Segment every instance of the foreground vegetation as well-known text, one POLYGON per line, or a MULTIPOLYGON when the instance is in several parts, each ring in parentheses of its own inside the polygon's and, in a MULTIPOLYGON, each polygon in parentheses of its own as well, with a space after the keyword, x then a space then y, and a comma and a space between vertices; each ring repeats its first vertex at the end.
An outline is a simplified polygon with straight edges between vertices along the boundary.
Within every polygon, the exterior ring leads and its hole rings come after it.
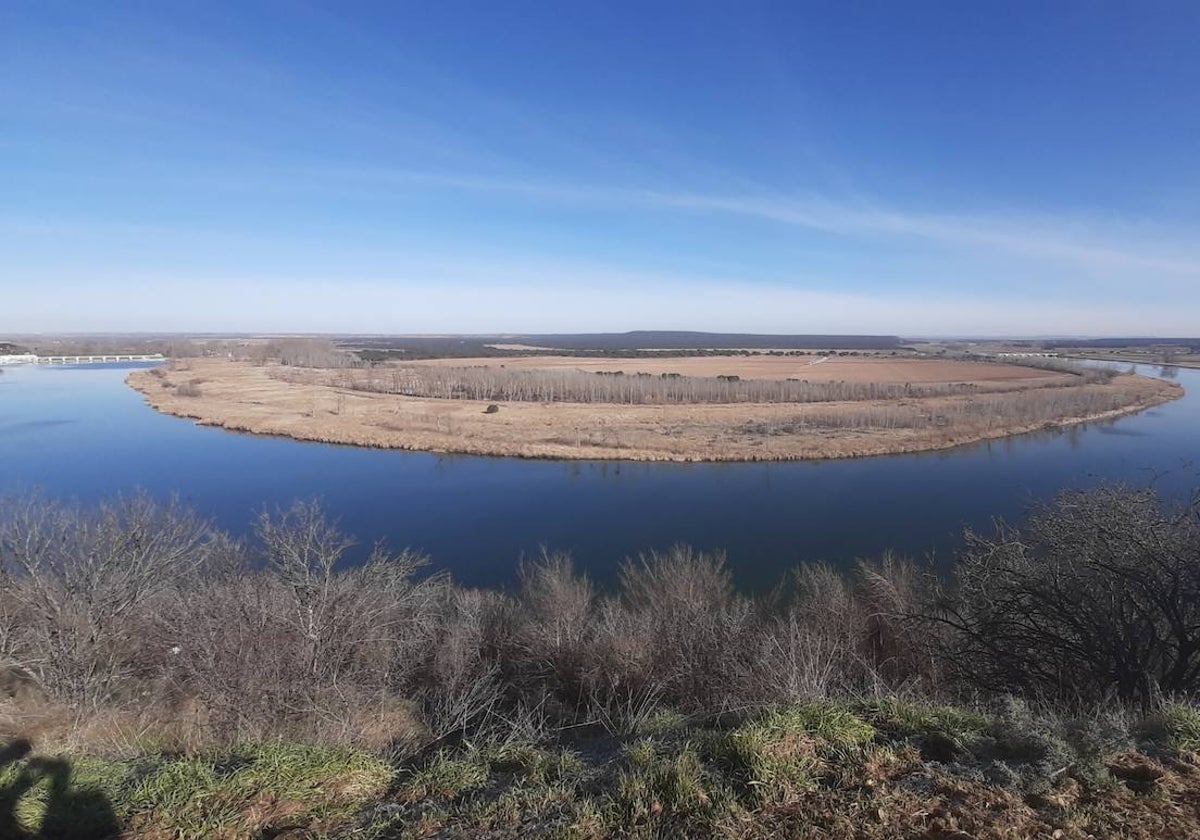
POLYGON ((1200 835, 1200 764, 1190 742, 1200 727, 1200 714, 1174 705, 1141 722, 1113 715, 1098 719, 1070 719, 1034 713, 1015 701, 989 715, 884 698, 844 702, 810 701, 780 708, 702 717, 660 712, 626 733, 566 732, 553 739, 498 738, 468 739, 398 757, 351 749, 268 742, 180 753, 132 744, 123 754, 18 759, 0 771, 0 832, 7 838, 177 837, 187 838, 313 837, 348 838, 516 837, 661 837, 998 838, 1187 837, 1200 835), (61 776, 42 785, 38 776, 50 772, 61 776))
POLYGON ((822 565, 803 566, 771 594, 737 592, 721 558, 681 548, 627 562, 615 592, 600 592, 561 555, 524 566, 514 592, 472 591, 424 571, 422 557, 377 549, 366 562, 354 562, 350 542, 311 503, 261 515, 250 541, 232 540, 182 508, 135 497, 86 510, 35 497, 6 500, 0 520, 0 648, 4 656, 0 718, 8 745, 0 753, 0 837, 96 837, 123 831, 133 837, 677 837, 1145 837, 1200 836, 1200 714, 1190 704, 1200 686, 1200 519, 1195 508, 1168 509, 1151 492, 1114 488, 1066 495, 1020 528, 969 536, 955 567, 944 574, 892 556, 860 564, 847 575, 822 565))

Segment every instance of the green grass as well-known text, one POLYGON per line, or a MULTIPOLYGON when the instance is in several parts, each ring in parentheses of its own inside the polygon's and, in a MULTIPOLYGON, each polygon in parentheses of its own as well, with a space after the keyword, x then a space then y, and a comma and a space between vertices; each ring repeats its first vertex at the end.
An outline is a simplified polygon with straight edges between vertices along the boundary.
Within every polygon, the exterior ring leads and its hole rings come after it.
POLYGON ((875 727, 839 703, 813 701, 784 708, 773 712, 762 720, 748 726, 773 733, 804 733, 822 740, 833 747, 848 747, 863 746, 871 742, 876 736, 875 727))
POLYGON ((901 739, 916 742, 926 757, 932 760, 949 761, 969 751, 992 723, 990 717, 960 708, 913 703, 895 698, 873 698, 853 704, 854 711, 875 727, 880 738, 891 740, 901 739))
POLYGON ((130 782, 130 768, 89 757, 68 759, 56 756, 35 755, 8 763, 0 771, 0 834, 26 832, 30 837, 42 834, 64 838, 93 836, 96 826, 114 831, 121 819, 110 804, 130 782))
POLYGON ((575 753, 568 750, 548 750, 528 743, 510 742, 483 751, 483 755, 492 771, 513 773, 532 783, 552 784, 577 778, 587 769, 584 763, 575 753))
POLYGON ((467 744, 453 751, 443 751, 398 774, 392 799, 402 806, 399 812, 386 817, 366 831, 365 838, 409 838, 436 836, 439 832, 450 830, 515 837, 532 830, 539 836, 570 838, 598 837, 603 815, 582 791, 582 785, 589 779, 589 770, 584 761, 570 750, 541 747, 530 743, 510 742, 497 744, 467 744))
POLYGON ((1193 753, 1200 752, 1200 710, 1193 706, 1180 703, 1169 703, 1145 719, 1138 728, 1138 734, 1153 744, 1178 753, 1193 753))
POLYGON ((1156 777, 1186 763, 1200 769, 1200 711, 1185 705, 1166 705, 1139 729, 1152 754, 1120 759, 1136 768, 1116 778, 1107 770, 1114 755, 1129 753, 1128 731, 1094 715, 1076 720, 1035 713, 1015 701, 992 715, 890 699, 835 702, 814 701, 699 720, 668 711, 646 718, 637 736, 583 736, 571 744, 467 741, 397 767, 365 752, 266 742, 190 755, 151 753, 135 758, 73 757, 68 761, 18 755, 0 768, 0 837, 96 838, 95 825, 121 826, 129 840, 176 840, 266 837, 285 830, 310 839, 381 840, 477 836, 579 840, 607 838, 838 836, 853 827, 865 838, 886 838, 899 820, 915 832, 924 825, 914 815, 928 798, 941 798, 943 808, 973 809, 971 819, 987 821, 997 801, 1018 802, 1030 795, 1051 796, 1072 778, 1088 792, 1074 811, 1008 814, 1015 820, 1049 820, 1035 829, 1047 834, 1071 820, 1128 827, 1141 807, 1175 813, 1170 787, 1196 783, 1189 796, 1200 797, 1200 771, 1157 787, 1156 777), (1121 799, 1121 783, 1148 761, 1160 770, 1142 772, 1147 795, 1121 799), (953 761, 929 756, 929 743, 956 744, 953 761), (1178 757, 1153 764, 1164 749, 1178 757))
POLYGON ((712 836, 716 826, 740 812, 740 806, 732 790, 718 772, 704 762, 694 746, 686 742, 677 748, 663 748, 647 738, 630 745, 625 754, 626 767, 619 772, 614 796, 606 811, 606 824, 613 830, 627 831, 631 836, 712 836))
POLYGON ((20 828, 28 833, 39 829, 49 836, 96 837, 98 825, 117 826, 178 840, 249 836, 276 825, 316 828, 344 821, 357 807, 382 795, 393 773, 387 765, 370 755, 354 751, 272 743, 241 747, 234 751, 191 756, 109 760, 93 757, 62 759, 35 757, 8 765, 0 774, 0 791, 16 797, 11 807, 20 828), (29 788, 23 781, 45 764, 53 763, 69 779, 65 795, 52 802, 49 778, 29 788))
POLYGON ((476 756, 456 757, 449 753, 443 752, 433 757, 426 765, 408 772, 402 780, 401 800, 412 802, 427 800, 438 802, 453 800, 485 785, 489 777, 489 767, 476 756))
POLYGON ((689 720, 687 716, 673 709, 663 709, 653 713, 640 722, 634 729, 635 735, 647 737, 660 737, 680 734, 689 728, 689 720))
POLYGON ((926 737, 936 733, 961 738, 977 735, 985 730, 990 721, 987 716, 971 711, 954 707, 926 705, 908 702, 897 698, 875 698, 853 704, 853 710, 883 734, 892 738, 926 737))

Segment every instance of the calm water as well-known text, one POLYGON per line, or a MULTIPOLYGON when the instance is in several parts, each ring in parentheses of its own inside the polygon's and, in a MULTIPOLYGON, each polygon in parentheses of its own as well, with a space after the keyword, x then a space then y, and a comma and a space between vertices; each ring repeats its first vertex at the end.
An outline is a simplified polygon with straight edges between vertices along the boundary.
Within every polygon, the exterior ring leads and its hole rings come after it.
POLYGON ((700 465, 530 461, 378 451, 238 435, 157 414, 123 383, 130 365, 74 368, 6 368, 0 376, 0 494, 40 487, 49 493, 86 501, 139 488, 161 497, 175 493, 226 528, 240 532, 263 505, 286 505, 296 498, 320 497, 346 530, 365 543, 381 540, 422 550, 461 581, 479 585, 509 583, 518 558, 538 553, 540 546, 567 550, 600 581, 610 581, 624 557, 681 541, 704 549, 725 548, 740 583, 751 588, 773 584, 793 565, 810 559, 845 561, 893 548, 915 555, 945 556, 957 546, 963 525, 986 528, 994 515, 1019 520, 1030 505, 1065 488, 1084 487, 1108 480, 1145 484, 1153 479, 1168 494, 1181 496, 1200 486, 1200 370, 1174 372, 1189 393, 1183 400, 1119 421, 934 453, 836 462, 700 465))

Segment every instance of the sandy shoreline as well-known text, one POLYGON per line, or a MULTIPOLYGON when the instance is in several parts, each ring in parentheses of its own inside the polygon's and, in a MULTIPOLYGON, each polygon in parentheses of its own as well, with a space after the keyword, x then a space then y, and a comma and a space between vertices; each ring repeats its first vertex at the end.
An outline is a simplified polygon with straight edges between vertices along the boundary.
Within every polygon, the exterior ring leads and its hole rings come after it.
POLYGON ((1120 376, 1111 383, 988 394, 901 400, 797 404, 616 405, 504 402, 497 413, 486 414, 486 402, 414 398, 349 390, 328 385, 285 382, 271 376, 271 368, 226 360, 187 360, 167 368, 135 372, 126 379, 158 411, 232 431, 287 437, 297 440, 427 452, 531 458, 699 462, 813 460, 929 451, 1129 414, 1178 398, 1184 391, 1177 385, 1146 377, 1120 376), (1086 405, 1104 409, 1064 414, 1045 420, 1048 405, 1069 408, 1086 405), (937 427, 905 427, 935 415, 937 427))

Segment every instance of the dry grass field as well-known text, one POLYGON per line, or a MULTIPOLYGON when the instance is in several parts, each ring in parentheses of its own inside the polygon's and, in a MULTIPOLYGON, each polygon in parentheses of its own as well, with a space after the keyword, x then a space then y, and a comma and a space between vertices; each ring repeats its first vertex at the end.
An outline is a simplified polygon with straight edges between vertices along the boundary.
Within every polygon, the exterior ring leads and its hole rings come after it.
MULTIPOLYGON (((747 403, 640 405, 524 401, 501 403, 490 413, 488 401, 415 397, 353 389, 355 371, 310 370, 214 359, 179 361, 170 368, 133 373, 128 380, 157 410, 225 429, 314 441, 424 451, 521 457, 689 461, 741 461, 839 458, 931 450, 1128 413, 1173 399, 1183 393, 1179 386, 1148 378, 1121 375, 1110 382, 1062 386, 1035 370, 1014 368, 1049 385, 1016 390, 918 398, 806 403, 747 403)), ((981 364, 983 368, 1005 374, 1006 366, 981 364)), ((933 362, 946 376, 947 363, 933 362)))
POLYGON ((1016 386, 1041 385, 1053 380, 1068 381, 1071 374, 1014 365, 972 361, 875 356, 856 357, 828 356, 714 356, 662 358, 591 358, 546 356, 443 359, 414 362, 410 366, 473 367, 501 367, 517 370, 574 370, 588 372, 623 372, 627 374, 647 373, 654 376, 673 373, 694 377, 738 376, 743 379, 777 380, 800 379, 812 382, 836 382, 923 385, 957 383, 991 384, 1004 383, 1016 386))

